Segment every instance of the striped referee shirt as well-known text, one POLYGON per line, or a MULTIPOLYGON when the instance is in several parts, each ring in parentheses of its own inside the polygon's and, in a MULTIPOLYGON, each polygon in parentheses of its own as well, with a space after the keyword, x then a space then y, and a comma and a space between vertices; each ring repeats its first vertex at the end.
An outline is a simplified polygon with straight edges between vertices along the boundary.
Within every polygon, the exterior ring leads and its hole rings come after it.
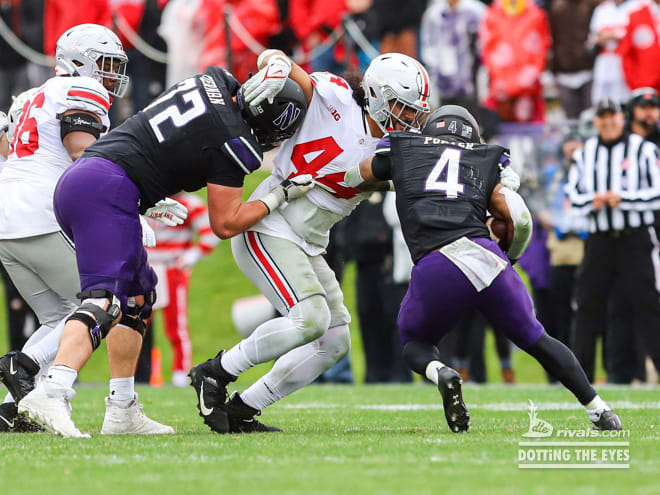
POLYGON ((589 232, 594 233, 632 229, 654 224, 654 210, 660 210, 660 165, 657 146, 636 134, 625 134, 619 142, 609 145, 603 144, 597 135, 586 141, 583 148, 575 151, 573 157, 574 163, 569 172, 568 182, 565 189, 575 215, 586 215, 589 223, 589 232), (592 202, 596 193, 604 193, 608 191, 618 194, 622 197, 620 204, 614 208, 607 206, 595 211, 592 202))

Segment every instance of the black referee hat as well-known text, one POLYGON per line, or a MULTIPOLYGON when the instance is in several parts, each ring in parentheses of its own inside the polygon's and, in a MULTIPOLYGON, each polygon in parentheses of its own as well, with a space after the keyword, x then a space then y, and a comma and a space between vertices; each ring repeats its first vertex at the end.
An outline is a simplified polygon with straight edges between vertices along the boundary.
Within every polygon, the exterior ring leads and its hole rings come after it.
POLYGON ((603 98, 597 103, 595 111, 596 116, 600 116, 605 113, 609 112, 616 113, 620 113, 622 110, 620 104, 614 100, 610 98, 603 98))

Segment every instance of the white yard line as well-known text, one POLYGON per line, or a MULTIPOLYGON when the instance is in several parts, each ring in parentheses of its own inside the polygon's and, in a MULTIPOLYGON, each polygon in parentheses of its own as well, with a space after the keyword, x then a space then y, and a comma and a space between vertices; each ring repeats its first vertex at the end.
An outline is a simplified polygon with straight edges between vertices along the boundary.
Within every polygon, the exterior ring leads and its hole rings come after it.
MULTIPOLYGON (((313 403, 285 404, 280 407, 291 409, 336 409, 351 408, 367 410, 393 411, 430 410, 442 410, 442 404, 416 404, 412 403, 404 404, 376 404, 354 405, 312 402, 313 403)), ((495 402, 497 403, 468 404, 468 409, 480 409, 492 411, 527 411, 529 407, 529 402, 495 402)), ((635 409, 660 409, 660 402, 607 401, 614 410, 635 409)), ((581 410, 584 408, 576 401, 574 402, 534 402, 539 410, 581 410)))

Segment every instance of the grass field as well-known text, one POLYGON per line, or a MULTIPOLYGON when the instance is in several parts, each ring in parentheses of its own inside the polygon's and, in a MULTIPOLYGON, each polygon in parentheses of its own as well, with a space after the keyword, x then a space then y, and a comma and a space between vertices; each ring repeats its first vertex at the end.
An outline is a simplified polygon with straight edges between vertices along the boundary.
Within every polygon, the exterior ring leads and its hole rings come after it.
POLYGON ((420 494, 462 493, 515 494, 519 493, 650 494, 660 492, 658 461, 660 431, 658 389, 607 389, 601 394, 616 407, 626 428, 630 429, 630 468, 625 470, 584 469, 522 470, 517 465, 518 444, 528 427, 527 400, 536 402, 539 417, 559 428, 586 429, 589 425, 586 415, 565 390, 543 386, 507 386, 466 387, 465 395, 472 414, 472 428, 468 434, 455 435, 447 429, 435 387, 420 384, 412 386, 310 386, 266 410, 261 419, 284 428, 285 433, 222 436, 211 433, 197 416, 193 389, 139 389, 148 414, 174 426, 178 435, 167 437, 101 437, 99 431, 103 416, 105 387, 81 388, 74 401, 74 417, 80 429, 92 433, 92 440, 64 440, 44 433, 3 435, 0 441, 0 481, 11 493, 86 494, 120 493, 307 494, 420 494))

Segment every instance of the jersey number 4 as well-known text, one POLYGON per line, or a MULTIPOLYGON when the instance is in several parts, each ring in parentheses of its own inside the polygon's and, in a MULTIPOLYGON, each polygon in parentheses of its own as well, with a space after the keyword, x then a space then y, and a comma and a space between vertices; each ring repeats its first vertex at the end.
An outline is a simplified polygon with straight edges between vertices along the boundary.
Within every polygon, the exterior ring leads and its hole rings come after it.
POLYGON ((459 183, 459 167, 461 154, 460 150, 448 148, 444 150, 440 157, 426 179, 425 187, 425 191, 438 191, 445 192, 447 198, 457 198, 459 194, 464 194, 464 185, 459 183), (446 180, 443 181, 439 178, 447 167, 446 180))
POLYGON ((13 152, 20 158, 32 155, 38 150, 39 144, 38 123, 35 117, 31 115, 33 110, 42 108, 45 101, 45 94, 41 92, 25 103, 19 122, 15 130, 13 140, 11 144, 13 152))
POLYGON ((179 93, 184 104, 184 108, 180 108, 179 102, 173 102, 157 113, 149 119, 149 123, 159 143, 166 141, 168 137, 163 134, 160 126, 164 123, 169 120, 175 127, 179 128, 184 126, 194 119, 204 114, 207 108, 200 91, 195 78, 189 78, 179 83, 145 108, 145 113, 172 98, 179 93))

